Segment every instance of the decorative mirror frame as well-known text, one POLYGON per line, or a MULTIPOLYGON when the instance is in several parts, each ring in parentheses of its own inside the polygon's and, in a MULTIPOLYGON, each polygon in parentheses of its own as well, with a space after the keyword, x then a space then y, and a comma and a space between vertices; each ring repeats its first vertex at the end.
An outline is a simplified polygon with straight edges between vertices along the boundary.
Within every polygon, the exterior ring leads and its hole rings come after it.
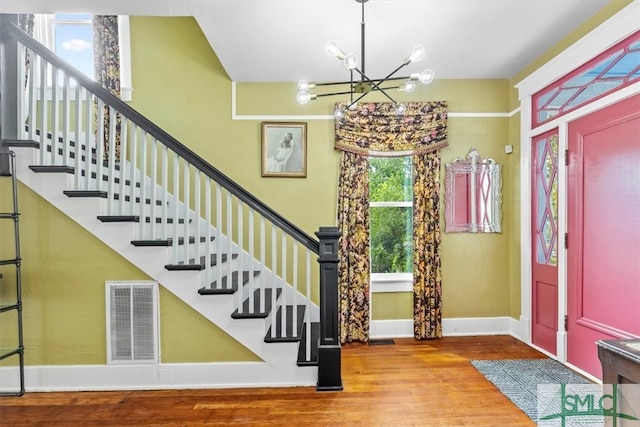
POLYGON ((502 201, 501 186, 501 165, 490 158, 481 159, 478 151, 472 148, 465 159, 456 158, 452 162, 445 165, 446 172, 445 177, 445 232, 494 233, 501 233, 501 205, 502 201), (457 183, 456 178, 466 178, 462 181, 466 188, 465 194, 461 198, 456 192, 457 183), (455 221, 461 216, 469 219, 465 222, 455 221))

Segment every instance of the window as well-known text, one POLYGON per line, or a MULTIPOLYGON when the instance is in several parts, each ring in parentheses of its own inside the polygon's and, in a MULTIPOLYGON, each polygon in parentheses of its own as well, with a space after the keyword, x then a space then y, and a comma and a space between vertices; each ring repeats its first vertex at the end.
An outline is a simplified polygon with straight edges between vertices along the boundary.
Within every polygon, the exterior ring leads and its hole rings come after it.
POLYGON ((410 156, 400 158, 371 158, 369 163, 370 199, 370 237, 372 286, 374 292, 381 292, 390 291, 395 292, 408 290, 400 284, 411 284, 412 280, 413 260, 412 252, 413 220, 413 205, 412 164, 410 156))
POLYGON ((557 266, 558 244, 558 129, 554 130, 538 137, 533 140, 534 158, 533 178, 534 182, 533 210, 535 259, 538 264, 557 266))
POLYGON ((560 115, 564 114, 610 93, 637 82, 640 77, 640 30, 632 35, 542 90, 533 96, 533 123, 534 127, 560 115))
MULTIPOLYGON (((92 14, 35 14, 34 38, 54 52, 63 59, 92 79, 94 79, 92 14)), ((130 101, 132 91, 131 78, 130 39, 129 20, 128 16, 118 16, 120 59, 121 100, 130 101)))
POLYGON ((93 53, 93 42, 92 15, 55 14, 52 22, 53 28, 53 40, 54 52, 63 59, 71 64, 90 78, 94 78, 93 53))

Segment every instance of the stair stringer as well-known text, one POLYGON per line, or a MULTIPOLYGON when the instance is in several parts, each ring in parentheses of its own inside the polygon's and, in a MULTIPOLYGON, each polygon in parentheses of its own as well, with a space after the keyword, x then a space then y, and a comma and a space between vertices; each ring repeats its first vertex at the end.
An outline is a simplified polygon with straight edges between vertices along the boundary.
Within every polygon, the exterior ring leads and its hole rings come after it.
POLYGON ((103 212, 105 200, 94 198, 70 198, 63 194, 64 190, 71 188, 73 175, 60 173, 36 173, 30 170, 29 166, 36 163, 37 150, 30 148, 14 148, 16 154, 16 170, 19 180, 89 232, 95 236, 146 274, 259 357, 265 364, 264 376, 276 379, 271 384, 279 385, 314 386, 317 381, 317 367, 297 367, 297 343, 264 343, 264 333, 266 326, 266 319, 233 319, 231 315, 235 309, 232 295, 200 296, 197 290, 202 286, 204 273, 200 271, 168 271, 164 267, 171 254, 171 248, 163 247, 135 247, 130 243, 135 233, 136 223, 103 223, 96 218, 103 212))

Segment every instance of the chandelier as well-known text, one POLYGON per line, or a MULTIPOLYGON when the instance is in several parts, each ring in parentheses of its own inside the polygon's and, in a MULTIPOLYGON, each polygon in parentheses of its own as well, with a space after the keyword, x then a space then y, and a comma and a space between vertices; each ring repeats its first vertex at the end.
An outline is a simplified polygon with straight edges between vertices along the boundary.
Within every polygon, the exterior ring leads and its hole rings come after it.
POLYGON ((398 90, 406 92, 414 92, 418 82, 429 85, 434 79, 434 70, 426 69, 421 72, 401 77, 395 76, 400 70, 412 63, 422 60, 425 55, 425 48, 419 45, 413 48, 409 56, 396 68, 383 78, 370 78, 365 72, 365 28, 364 5, 368 0, 354 0, 362 5, 361 34, 361 50, 360 61, 355 53, 345 53, 337 47, 335 43, 330 40, 326 45, 325 50, 328 55, 336 57, 350 73, 350 80, 338 82, 310 82, 306 80, 299 80, 298 85, 297 101, 301 104, 305 104, 320 97, 350 94, 350 100, 346 107, 338 107, 334 112, 334 117, 339 120, 343 118, 347 110, 355 107, 358 101, 371 92, 378 91, 394 103, 396 114, 403 114, 407 108, 404 104, 396 102, 387 91, 392 90, 398 90), (338 91, 322 93, 316 93, 312 90, 322 87, 329 87, 348 84, 349 91, 338 91), (403 81, 399 84, 388 85, 392 82, 403 81))

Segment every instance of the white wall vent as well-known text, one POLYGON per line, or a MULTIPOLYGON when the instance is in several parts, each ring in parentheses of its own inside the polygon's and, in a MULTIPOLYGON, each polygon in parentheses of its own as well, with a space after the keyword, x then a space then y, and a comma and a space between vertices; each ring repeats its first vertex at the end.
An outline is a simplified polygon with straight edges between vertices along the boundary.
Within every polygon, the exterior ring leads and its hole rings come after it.
POLYGON ((106 282, 107 346, 107 364, 119 364, 142 363, 151 364, 159 362, 158 317, 158 287, 157 282, 106 282))

